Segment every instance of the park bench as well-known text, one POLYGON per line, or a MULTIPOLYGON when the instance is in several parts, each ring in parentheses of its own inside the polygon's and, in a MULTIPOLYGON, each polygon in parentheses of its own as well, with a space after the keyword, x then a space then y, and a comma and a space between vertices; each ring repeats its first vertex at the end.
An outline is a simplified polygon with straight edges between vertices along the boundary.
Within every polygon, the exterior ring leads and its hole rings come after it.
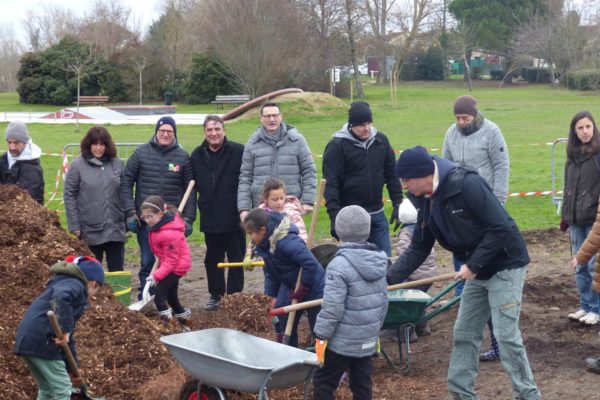
POLYGON ((222 109, 224 104, 242 104, 250 100, 250 95, 217 95, 214 101, 211 101, 212 104, 215 104, 222 109))
POLYGON ((108 102, 109 98, 109 96, 80 96, 79 99, 79 103, 82 104, 92 104, 101 105, 108 102))

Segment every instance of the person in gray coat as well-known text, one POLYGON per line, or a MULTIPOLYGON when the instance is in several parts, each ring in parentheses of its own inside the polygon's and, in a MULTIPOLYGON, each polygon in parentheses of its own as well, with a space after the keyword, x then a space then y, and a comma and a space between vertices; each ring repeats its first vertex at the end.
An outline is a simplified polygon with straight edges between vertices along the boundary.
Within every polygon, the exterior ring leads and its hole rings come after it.
POLYGON ((250 209, 260 206, 262 199, 262 185, 269 176, 281 179, 285 184, 288 195, 297 197, 301 201, 303 209, 307 213, 311 211, 316 196, 316 167, 309 147, 304 137, 293 127, 282 122, 283 117, 278 105, 274 103, 266 103, 261 108, 261 125, 253 134, 248 141, 244 149, 239 180, 237 205, 242 222, 250 209))
POLYGON ((87 243, 97 259, 101 264, 105 253, 108 271, 122 271, 124 263, 124 245, 126 238, 125 215, 119 194, 120 183, 124 170, 124 164, 117 156, 116 146, 110 134, 103 126, 93 126, 87 133, 80 143, 81 155, 73 161, 69 168, 65 179, 64 198, 68 229, 77 237, 87 243))
POLYGON ((388 305, 386 276, 387 266, 387 255, 373 244, 367 242, 370 232, 370 214, 360 206, 352 205, 341 209, 336 217, 335 228, 338 236, 342 242, 337 253, 327 267, 322 308, 318 315, 314 331, 318 341, 327 341, 323 367, 316 372, 314 378, 314 400, 334 400, 334 393, 345 370, 349 371, 350 386, 354 399, 368 400, 372 398, 372 388, 371 377, 372 367, 371 356, 376 352, 379 332, 384 321, 388 305))

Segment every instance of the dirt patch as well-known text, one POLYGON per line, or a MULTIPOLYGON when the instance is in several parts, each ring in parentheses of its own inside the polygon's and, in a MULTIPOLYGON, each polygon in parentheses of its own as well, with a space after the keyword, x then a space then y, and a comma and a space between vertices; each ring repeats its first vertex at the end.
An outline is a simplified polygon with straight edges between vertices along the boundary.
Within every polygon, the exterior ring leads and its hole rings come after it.
MULTIPOLYGON (((600 399, 600 378, 585 371, 584 359, 589 356, 600 357, 600 344, 597 327, 586 327, 568 320, 565 316, 578 308, 578 296, 573 274, 568 265, 571 257, 569 235, 556 229, 524 233, 532 260, 523 294, 523 306, 520 324, 533 372, 545 399, 600 399)), ((79 323, 76 335, 82 368, 94 393, 112 399, 175 399, 187 376, 159 341, 160 336, 181 331, 177 323, 165 326, 156 318, 129 312, 113 298, 107 287, 94 299, 91 307, 79 323)), ((3 284, 0 300, 4 306, 0 311, 0 342, 3 362, 0 366, 1 398, 28 399, 35 397, 36 385, 21 360, 12 353, 16 327, 29 304, 40 293, 48 279, 48 267, 68 254, 88 254, 87 248, 60 228, 56 215, 40 206, 14 186, 0 186, 0 212, 5 216, 0 222, 0 274, 3 284)), ((445 398, 447 369, 452 345, 452 331, 457 309, 453 309, 436 317, 430 322, 433 335, 420 338, 411 345, 411 372, 397 375, 382 357, 374 358, 373 387, 374 399, 420 400, 445 398)), ((192 328, 229 327, 272 339, 274 334, 266 315, 267 300, 262 294, 262 270, 258 268, 245 274, 245 293, 226 297, 219 311, 213 312, 202 311, 202 307, 208 299, 203 263, 204 248, 192 246, 193 269, 182 281, 180 291, 183 303, 193 309, 192 328)), ((482 363, 477 386, 482 399, 511 399, 510 382, 499 363, 482 363)), ((302 387, 271 391, 270 399, 301 399, 302 387)), ((439 273, 451 272, 450 253, 438 250, 439 273)), ((384 342, 383 347, 395 363, 400 359, 396 342, 384 342)), ((344 400, 351 399, 347 379, 338 392, 337 398, 344 400)), ((228 393, 229 399, 255 399, 257 395, 246 393, 228 393)), ((307 329, 304 323, 301 332, 301 342, 307 340, 307 329)), ((441 290, 445 284, 435 284, 431 294, 441 290)), ((487 348, 489 342, 485 338, 482 347, 487 348)), ((128 266, 137 272, 137 265, 128 266)))

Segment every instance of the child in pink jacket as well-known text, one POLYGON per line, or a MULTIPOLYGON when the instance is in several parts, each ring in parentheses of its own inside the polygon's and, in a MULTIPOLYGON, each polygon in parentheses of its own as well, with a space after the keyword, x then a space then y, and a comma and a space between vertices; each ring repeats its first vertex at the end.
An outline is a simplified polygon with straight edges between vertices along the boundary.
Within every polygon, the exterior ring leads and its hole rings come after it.
POLYGON ((153 253, 159 260, 158 268, 146 279, 155 289, 155 296, 154 301, 161 317, 166 321, 170 320, 174 315, 183 325, 190 319, 191 313, 190 308, 183 308, 178 297, 179 280, 191 270, 191 258, 185 235, 185 224, 176 209, 165 206, 164 200, 159 196, 150 196, 141 204, 141 211, 142 217, 149 227, 149 242, 153 253))

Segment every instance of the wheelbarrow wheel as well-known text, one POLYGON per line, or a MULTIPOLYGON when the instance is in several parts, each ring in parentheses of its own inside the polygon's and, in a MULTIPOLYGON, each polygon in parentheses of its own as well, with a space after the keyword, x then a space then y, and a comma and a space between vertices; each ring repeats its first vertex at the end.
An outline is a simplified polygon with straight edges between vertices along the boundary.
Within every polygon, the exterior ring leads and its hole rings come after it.
MULTIPOLYGON (((202 385, 202 392, 201 396, 198 396, 197 389, 198 384, 198 380, 194 379, 190 379, 185 382, 181 389, 179 397, 180 400, 220 400, 218 391, 214 388, 206 385, 202 385)), ((223 391, 225 398, 227 398, 225 393, 223 391)))

